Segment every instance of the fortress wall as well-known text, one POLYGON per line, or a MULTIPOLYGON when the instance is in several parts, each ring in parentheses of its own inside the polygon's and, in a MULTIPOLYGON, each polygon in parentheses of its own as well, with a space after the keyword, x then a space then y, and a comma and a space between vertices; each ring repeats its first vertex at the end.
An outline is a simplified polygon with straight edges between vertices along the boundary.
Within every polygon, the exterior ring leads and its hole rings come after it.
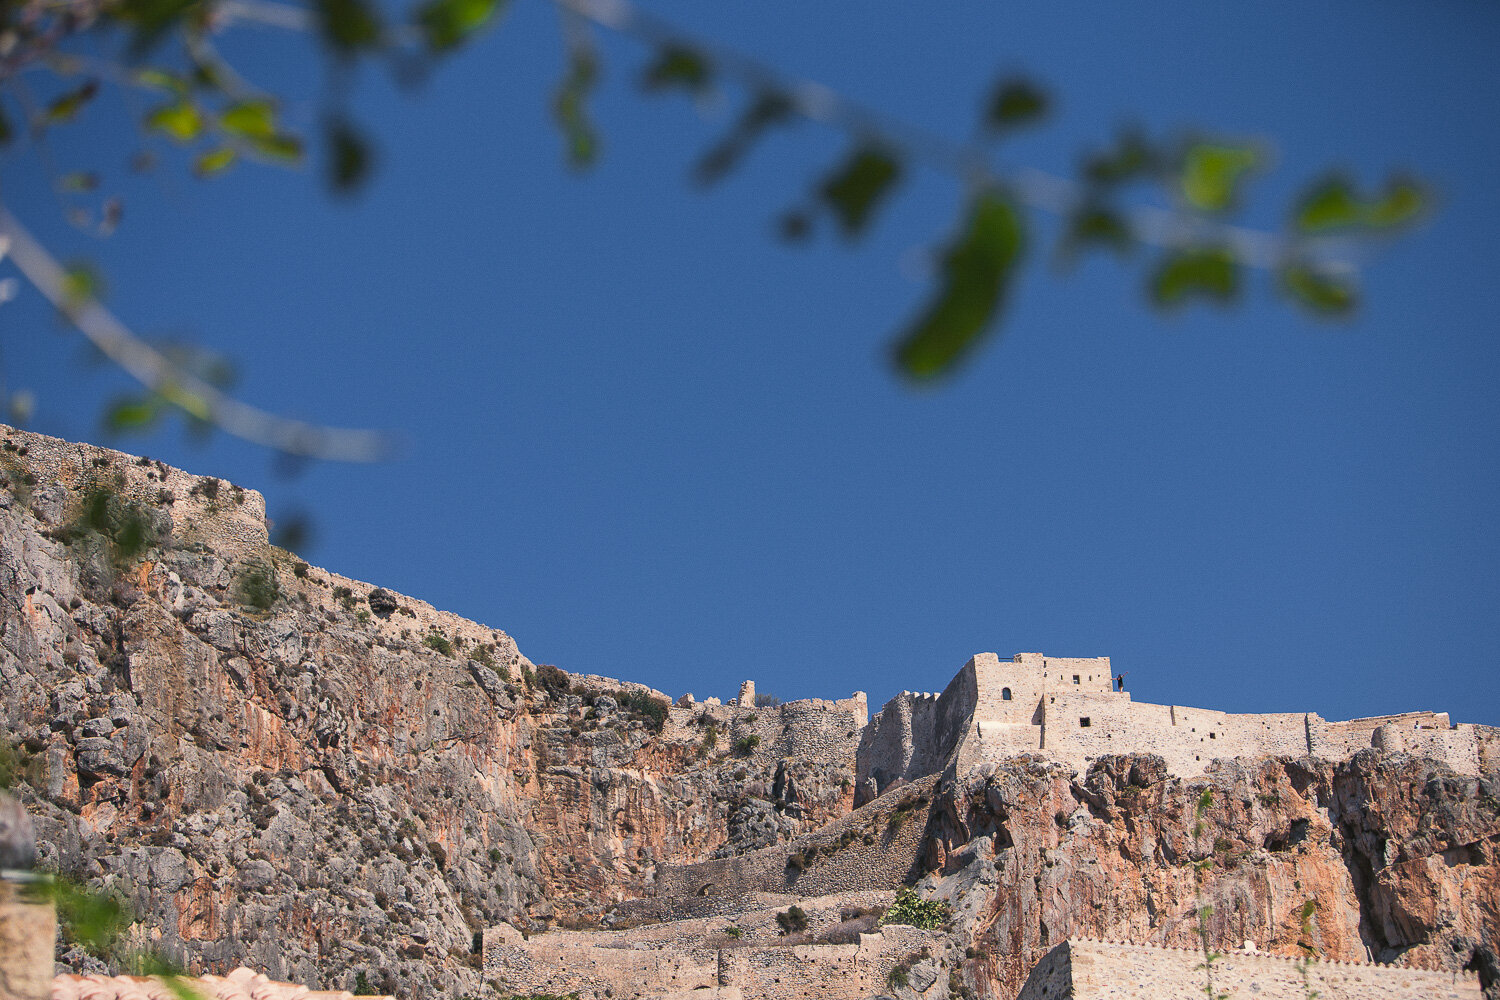
POLYGON ((1343 759, 1373 746, 1375 731, 1388 724, 1412 732, 1414 727, 1447 730, 1450 726, 1447 714, 1420 711, 1337 722, 1324 720, 1314 714, 1309 715, 1309 735, 1312 755, 1331 759, 1343 759))
POLYGON ((909 781, 941 770, 959 741, 967 732, 974 714, 977 696, 977 685, 973 659, 956 674, 942 694, 904 692, 891 700, 863 731, 856 754, 856 786, 863 790, 868 779, 875 778, 877 793, 883 793, 897 779, 909 781))
MULTIPOLYGON (((1391 966, 1316 961, 1308 964, 1305 981, 1295 958, 1237 952, 1224 953, 1212 966, 1214 991, 1235 998, 1262 1000, 1305 1000, 1311 990, 1323 1000, 1480 1000, 1482 994, 1475 974, 1436 972, 1391 966)), ((1108 997, 1135 1000, 1165 1000, 1203 995, 1205 982, 1201 951, 1072 939, 1056 947, 1034 968, 1017 1000, 1059 1000, 1067 996, 1088 1000, 1108 997)))
POLYGON ((738 986, 759 1000, 806 1000, 825 997, 834 1000, 861 1000, 873 994, 887 992, 889 971, 899 962, 916 956, 924 945, 932 945, 935 936, 904 925, 891 925, 874 934, 861 934, 858 945, 804 945, 727 948, 720 952, 720 979, 725 986, 738 986))
POLYGON ((728 858, 713 859, 686 865, 658 864, 655 875, 656 895, 664 912, 677 916, 696 915, 706 908, 704 897, 741 900, 758 893, 791 894, 808 897, 864 890, 891 890, 905 883, 912 872, 913 860, 920 855, 929 802, 940 776, 932 773, 814 832, 792 842, 728 858), (800 871, 788 863, 794 853, 814 855, 800 871), (903 822, 892 826, 891 813, 907 808, 903 822), (854 835, 841 846, 839 842, 846 830, 854 835))
POLYGON ((782 757, 796 758, 799 763, 852 765, 864 722, 853 699, 838 702, 816 699, 802 699, 771 708, 740 710, 735 728, 735 738, 739 737, 738 728, 747 724, 762 738, 759 751, 782 757))
POLYGON ((1479 774, 1486 774, 1500 770, 1500 728, 1482 725, 1462 724, 1457 727, 1461 730, 1468 729, 1472 734, 1471 738, 1474 742, 1476 762, 1479 774))

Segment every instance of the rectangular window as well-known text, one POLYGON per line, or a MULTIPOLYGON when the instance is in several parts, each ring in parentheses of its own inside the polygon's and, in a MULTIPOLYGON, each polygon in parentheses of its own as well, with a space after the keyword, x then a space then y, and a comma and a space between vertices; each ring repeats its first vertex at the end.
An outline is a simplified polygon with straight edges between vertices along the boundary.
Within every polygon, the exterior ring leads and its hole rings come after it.
POLYGON ((1080 717, 1080 727, 1086 728, 1091 727, 1091 721, 1090 717, 1080 717))
POLYGON ((1072 682, 1077 686, 1080 682, 1080 675, 1073 675, 1072 682))

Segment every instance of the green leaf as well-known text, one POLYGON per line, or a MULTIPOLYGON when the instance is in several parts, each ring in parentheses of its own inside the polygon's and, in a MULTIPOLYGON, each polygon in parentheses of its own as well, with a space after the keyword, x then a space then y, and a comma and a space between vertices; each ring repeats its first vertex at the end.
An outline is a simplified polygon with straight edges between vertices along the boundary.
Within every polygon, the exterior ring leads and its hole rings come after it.
POLYGON ((0 105, 0 145, 8 144, 12 139, 14 134, 9 118, 5 113, 3 105, 0 105))
POLYGON ((181 96, 185 96, 189 89, 187 83, 179 76, 157 68, 147 67, 136 71, 135 76, 136 82, 141 85, 169 92, 181 96))
POLYGON ((1174 251, 1165 258, 1150 278, 1150 295, 1158 306, 1169 308, 1178 306, 1196 295, 1225 304, 1234 299, 1239 289, 1240 268, 1237 258, 1227 248, 1209 247, 1174 251))
POLYGON ((1000 133, 1033 124, 1045 117, 1048 111, 1048 98, 1046 94, 1025 79, 1011 79, 998 84, 992 95, 985 116, 985 125, 992 133, 1000 133))
POLYGON ((679 44, 669 44, 661 49, 656 59, 642 75, 641 86, 649 92, 680 88, 696 95, 704 93, 711 84, 711 69, 706 59, 697 51, 679 44))
POLYGON ((1234 204, 1238 186, 1246 174, 1260 163, 1260 155, 1251 147, 1206 143, 1194 143, 1185 150, 1179 181, 1181 193, 1188 203, 1203 211, 1222 212, 1234 204))
POLYGON ((238 154, 234 147, 225 146, 199 155, 194 164, 194 172, 200 177, 208 177, 216 175, 227 169, 236 161, 238 154))
POLYGON ((746 109, 728 134, 708 150, 695 167, 694 176, 699 183, 707 185, 722 179, 743 157, 767 129, 790 118, 796 107, 789 96, 777 91, 762 91, 746 109))
POLYGON ((59 123, 69 121, 97 94, 99 87, 97 80, 88 80, 80 86, 61 95, 49 104, 45 116, 48 123, 59 123))
POLYGON ((326 125, 325 135, 329 147, 328 180, 335 192, 350 192, 356 189, 367 179, 371 166, 372 156, 368 141, 349 123, 341 119, 335 119, 326 125))
POLYGON ((276 132, 274 105, 268 99, 234 104, 226 109, 219 118, 219 126, 226 132, 250 140, 259 140, 274 136, 276 132))
POLYGON ((554 116, 566 140, 568 163, 575 169, 585 168, 594 164, 598 154, 598 136, 588 116, 586 104, 588 96, 597 82, 598 72, 597 62, 592 52, 584 46, 572 46, 570 50, 567 70, 555 96, 553 106, 554 116))
POLYGON ((1331 273, 1307 264, 1293 264, 1282 269, 1281 276, 1282 285, 1288 294, 1310 312, 1326 317, 1348 316, 1358 304, 1358 290, 1352 278, 1331 273))
POLYGON ((50 899, 54 905, 63 940, 69 943, 77 943, 86 951, 96 956, 106 951, 130 922, 130 916, 118 899, 92 890, 62 877, 57 877, 46 882, 33 884, 33 891, 50 899))
POLYGON ((1300 198, 1293 215, 1294 226, 1302 233, 1311 235, 1358 228, 1389 229, 1409 224, 1417 219, 1425 210, 1429 200, 1423 188, 1411 178, 1398 177, 1388 180, 1384 194, 1371 200, 1362 199, 1348 178, 1340 175, 1334 175, 1313 184, 1300 198))
POLYGON ((150 129, 162 132, 179 143, 188 143, 200 136, 203 130, 204 123, 203 118, 197 107, 189 101, 183 100, 159 107, 146 115, 145 123, 150 129))
POLYGON ((819 193, 839 222, 846 237, 856 237, 864 228, 878 202, 887 195, 900 176, 900 165, 893 157, 877 147, 867 146, 852 154, 843 165, 824 181, 819 193))
POLYGON ((1016 207, 999 192, 989 191, 978 196, 970 207, 962 234, 947 251, 942 262, 941 285, 935 298, 901 337, 895 349, 896 364, 903 373, 915 379, 930 379, 948 372, 977 343, 997 313, 1024 246, 1024 227, 1016 207))
POLYGON ((137 59, 148 51, 177 24, 186 19, 202 6, 201 0, 120 0, 111 12, 120 20, 134 25, 136 29, 130 43, 130 56, 137 59))
POLYGON ((299 161, 303 157, 304 148, 302 140, 293 134, 278 133, 273 135, 251 137, 247 140, 254 151, 270 159, 291 162, 299 161))
POLYGON ((1096 185, 1115 185, 1148 176, 1156 172, 1161 158, 1159 153, 1142 135, 1134 131, 1121 132, 1113 148, 1090 155, 1085 161, 1082 173, 1086 180, 1096 185))
POLYGON ((1385 194, 1368 207, 1365 221, 1370 227, 1383 229, 1399 227, 1415 221, 1427 208, 1430 200, 1425 190, 1413 180, 1408 178, 1396 178, 1388 181, 1385 194))
POLYGON ((1099 205, 1085 204, 1076 210, 1069 216, 1066 229, 1061 242, 1061 249, 1065 256, 1071 257, 1091 246, 1103 247, 1122 254, 1134 247, 1135 237, 1127 222, 1117 211, 1099 205))
POLYGON ((147 429, 156 423, 161 414, 159 398, 152 396, 128 397, 117 400, 107 409, 104 418, 105 426, 108 431, 120 433, 147 429))
POLYGON ((507 0, 432 0, 419 9, 416 20, 425 35, 430 49, 439 52, 449 50, 463 43, 495 17, 507 0))
POLYGON ((317 6, 322 37, 331 48, 342 53, 350 53, 377 45, 381 37, 381 26, 375 12, 362 0, 318 0, 317 6))
POLYGON ((61 289, 65 311, 71 311, 82 307, 102 297, 104 284, 101 275, 90 262, 74 262, 65 270, 61 284, 61 289))

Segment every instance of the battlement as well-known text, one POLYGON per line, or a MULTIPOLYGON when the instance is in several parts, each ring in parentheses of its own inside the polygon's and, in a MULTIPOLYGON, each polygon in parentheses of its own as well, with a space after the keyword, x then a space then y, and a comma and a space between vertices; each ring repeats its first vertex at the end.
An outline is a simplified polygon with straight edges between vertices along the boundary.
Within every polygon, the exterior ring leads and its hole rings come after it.
MULTIPOLYGON (((1254 996, 1258 1000, 1303 1000, 1311 994, 1327 1000, 1478 1000, 1483 995, 1475 973, 1426 970, 1403 966, 1303 959, 1236 950, 1222 953, 1212 964, 1214 991, 1234 997, 1254 996)), ((1108 997, 1159 998, 1200 995, 1206 986, 1202 951, 1196 948, 1178 948, 1071 937, 1051 950, 1036 966, 1019 993, 1018 1000, 1060 1000, 1065 997, 1087 1000, 1108 997)))
POLYGON ((910 781, 954 764, 961 769, 1021 754, 1042 754, 1084 770, 1093 759, 1109 754, 1147 752, 1162 755, 1172 773, 1185 778, 1201 774, 1212 760, 1245 756, 1289 755, 1341 760, 1367 749, 1409 753, 1443 761, 1460 774, 1475 775, 1500 757, 1500 731, 1480 726, 1451 724, 1447 713, 1420 711, 1340 722, 1327 721, 1315 713, 1234 714, 1210 709, 1136 702, 1119 686, 1109 657, 1063 658, 1025 652, 1006 659, 988 652, 972 656, 941 694, 908 691, 890 700, 865 729, 857 762, 858 801, 867 801, 898 780, 910 781))

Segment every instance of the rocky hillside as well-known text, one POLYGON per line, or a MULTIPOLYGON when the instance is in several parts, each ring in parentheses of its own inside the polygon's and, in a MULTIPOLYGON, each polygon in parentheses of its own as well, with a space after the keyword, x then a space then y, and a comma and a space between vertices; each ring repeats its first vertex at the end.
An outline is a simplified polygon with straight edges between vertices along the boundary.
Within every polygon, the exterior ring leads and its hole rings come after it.
MULTIPOLYGON (((753 961, 773 962, 778 946, 857 938, 875 919, 840 893, 889 893, 904 882, 951 904, 953 919, 878 986, 905 999, 1015 995, 1034 961, 1068 934, 1194 944, 1200 895, 1214 942, 1345 959, 1409 957, 1431 968, 1493 970, 1500 905, 1500 778, 1461 779, 1432 761, 1370 752, 1344 763, 1276 758, 1220 762, 1206 777, 1183 782, 1148 755, 1104 759, 1082 776, 1055 762, 1022 757, 966 774, 953 768, 853 808, 859 721, 841 704, 805 701, 767 709, 683 702, 626 681, 580 676, 528 661, 508 634, 312 566, 270 545, 258 493, 131 456, 0 427, 0 720, 17 765, 16 792, 35 820, 41 863, 131 900, 137 918, 126 945, 157 947, 200 971, 223 972, 242 964, 319 988, 372 988, 402 996, 494 997, 508 971, 480 954, 488 928, 513 952, 544 931, 599 931, 602 948, 670 948, 672 921, 693 921, 692 948, 705 948, 704 919, 751 912, 769 928, 753 961), (778 933, 771 910, 819 898, 806 937, 778 933)), ((79 967, 96 961, 63 944, 62 958, 79 967)))

